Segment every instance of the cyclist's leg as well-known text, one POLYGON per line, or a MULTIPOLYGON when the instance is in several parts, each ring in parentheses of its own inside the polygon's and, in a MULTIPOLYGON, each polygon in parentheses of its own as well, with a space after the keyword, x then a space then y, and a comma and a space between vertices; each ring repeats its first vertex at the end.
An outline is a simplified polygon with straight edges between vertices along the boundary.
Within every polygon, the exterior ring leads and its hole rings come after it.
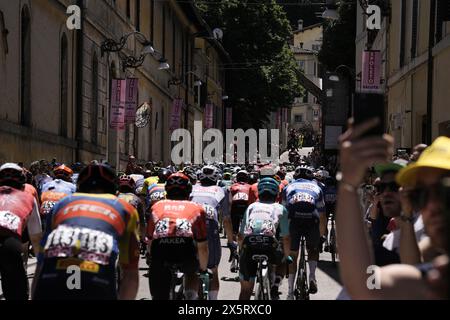
MULTIPOLYGON (((309 276, 310 282, 314 282, 316 286, 316 276, 315 274, 319 258, 320 236, 320 230, 319 223, 317 220, 316 223, 311 224, 308 229, 305 235, 306 239, 306 244, 308 255, 309 276)), ((311 293, 315 293, 316 289, 312 288, 311 293)))
POLYGON ((20 241, 14 238, 9 238, 3 242, 2 246, 0 249, 0 271, 3 293, 6 300, 28 300, 28 281, 20 250, 21 249, 21 245, 20 241))
POLYGON ((211 236, 208 241, 209 256, 208 263, 208 268, 212 270, 213 274, 210 283, 210 288, 208 296, 210 300, 217 300, 219 288, 220 287, 218 271, 218 265, 220 264, 221 256, 221 252, 222 250, 220 240, 220 235, 218 233, 211 236))
POLYGON ((253 290, 255 282, 257 270, 257 266, 256 262, 252 260, 252 253, 250 248, 244 248, 241 253, 240 260, 240 267, 239 269, 240 273, 239 275, 240 279, 241 289, 239 297, 239 300, 250 300, 253 290))
POLYGON ((199 270, 199 263, 197 258, 193 254, 189 259, 183 266, 182 270, 185 275, 185 300, 198 300, 198 289, 200 284, 199 279, 197 273, 199 270))
POLYGON ((152 296, 152 300, 169 300, 170 295, 171 273, 170 269, 164 266, 164 260, 158 249, 157 244, 153 242, 151 248, 151 263, 149 269, 149 282, 150 292, 152 296))
POLYGON ((291 219, 289 226, 289 233, 291 238, 291 242, 290 255, 293 259, 294 263, 289 265, 288 292, 288 296, 292 295, 294 290, 295 278, 297 271, 297 263, 299 247, 300 246, 301 228, 298 219, 291 219))

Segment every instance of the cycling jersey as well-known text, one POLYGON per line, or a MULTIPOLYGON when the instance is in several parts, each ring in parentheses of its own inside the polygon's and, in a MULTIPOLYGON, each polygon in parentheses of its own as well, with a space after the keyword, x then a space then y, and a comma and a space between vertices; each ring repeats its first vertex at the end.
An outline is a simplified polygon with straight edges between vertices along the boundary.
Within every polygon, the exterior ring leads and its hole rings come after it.
POLYGON ((194 185, 190 196, 190 200, 203 206, 206 213, 207 222, 208 238, 209 258, 208 267, 212 268, 216 266, 220 263, 221 255, 221 248, 219 230, 219 210, 221 210, 224 216, 229 214, 228 211, 228 200, 222 188, 216 185, 210 186, 194 185))
POLYGON ((58 179, 52 181, 45 184, 42 189, 41 199, 40 214, 43 219, 52 209, 56 203, 68 195, 72 194, 76 192, 76 188, 74 184, 58 179))
POLYGON ((67 182, 63 180, 57 179, 53 180, 44 184, 41 190, 42 193, 49 191, 53 191, 55 192, 67 194, 71 194, 76 192, 76 187, 73 183, 67 182))
POLYGON ((144 183, 143 183, 140 195, 145 196, 146 196, 148 191, 151 186, 158 183, 159 181, 159 177, 157 176, 153 176, 144 180, 144 183))
POLYGON ((28 235, 32 236, 42 232, 41 223, 37 203, 33 196, 26 192, 6 186, 0 186, 0 237, 4 238, 9 236, 13 236, 21 238, 24 234, 26 228, 28 231, 28 235))
POLYGON ((63 269, 64 262, 60 263, 54 259, 74 258, 86 261, 86 265, 90 266, 99 273, 100 266, 110 270, 115 268, 115 264, 118 257, 122 268, 130 268, 137 267, 139 257, 137 224, 139 220, 136 209, 124 201, 112 195, 104 194, 95 195, 79 193, 75 193, 57 203, 46 221, 46 231, 42 241, 43 252, 38 256, 38 263, 48 263, 48 273, 63 269))
POLYGON ((255 202, 249 206, 245 213, 240 226, 240 233, 245 236, 257 235, 261 235, 275 237, 277 231, 277 227, 280 226, 280 236, 284 237, 289 234, 289 226, 288 213, 286 209, 283 205, 276 203, 267 203, 255 202))
POLYGON ((150 240, 168 238, 191 238, 199 242, 207 240, 206 221, 206 214, 204 209, 199 205, 190 201, 162 200, 155 204, 152 208, 151 216, 147 226, 147 236, 150 240))
POLYGON ((35 187, 29 184, 25 184, 23 190, 24 191, 32 195, 36 200, 39 206, 39 204, 40 200, 38 194, 38 193, 35 187))
POLYGON ((289 213, 290 218, 312 219, 319 218, 319 214, 325 210, 325 205, 322 190, 316 182, 303 179, 297 179, 286 187, 283 192, 283 196, 284 202, 289 213))
POLYGON ((240 222, 249 204, 249 200, 250 184, 239 182, 234 184, 230 187, 229 198, 230 196, 231 208, 230 213, 232 221, 233 231, 235 233, 237 233, 239 228, 240 222))
POLYGON ((164 200, 166 197, 165 185, 163 184, 152 184, 154 185, 150 186, 147 192, 146 199, 146 206, 147 210, 148 210, 156 203, 161 200, 164 200))
POLYGON ((139 218, 139 224, 145 224, 145 219, 144 212, 145 212, 143 203, 139 197, 132 193, 118 193, 118 198, 126 202, 131 205, 137 210, 139 218))

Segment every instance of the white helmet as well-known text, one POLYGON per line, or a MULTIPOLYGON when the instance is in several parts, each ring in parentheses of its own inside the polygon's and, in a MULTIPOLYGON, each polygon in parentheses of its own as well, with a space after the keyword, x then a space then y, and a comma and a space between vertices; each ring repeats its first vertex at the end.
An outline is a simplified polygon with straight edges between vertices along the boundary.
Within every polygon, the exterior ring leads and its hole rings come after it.
POLYGON ((198 179, 201 181, 208 179, 213 182, 217 182, 220 178, 220 175, 216 167, 211 165, 209 165, 204 167, 203 167, 201 171, 198 176, 198 179))

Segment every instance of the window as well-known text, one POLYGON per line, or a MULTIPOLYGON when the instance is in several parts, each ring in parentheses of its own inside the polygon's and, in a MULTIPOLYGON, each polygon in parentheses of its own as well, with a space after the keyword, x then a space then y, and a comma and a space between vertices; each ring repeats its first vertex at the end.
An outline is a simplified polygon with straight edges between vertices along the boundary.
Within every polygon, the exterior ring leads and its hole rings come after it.
POLYGON ((308 95, 307 91, 303 97, 303 103, 308 103, 308 97, 309 93, 308 95))
POLYGON ((66 35, 64 34, 61 39, 60 60, 60 135, 67 138, 68 131, 67 125, 68 119, 67 121, 68 109, 68 43, 66 35))
POLYGON ((295 123, 299 123, 303 122, 303 115, 299 114, 301 115, 295 115, 294 118, 295 123))
POLYGON ((300 67, 301 71, 305 72, 305 61, 303 60, 299 60, 301 61, 298 61, 299 69, 300 67))
POLYGON ((91 103, 92 101, 91 120, 91 142, 96 145, 98 142, 98 59, 96 54, 94 52, 94 56, 92 66, 92 96, 91 103))
POLYGON ((320 51, 320 45, 316 44, 317 45, 312 45, 312 50, 316 51, 320 51))
POLYGON ((300 48, 303 49, 304 43, 302 42, 300 42, 300 48))
POLYGON ((406 0, 401 0, 401 17, 400 38, 400 51, 399 64, 400 68, 404 66, 405 64, 405 44, 406 22, 406 0))
POLYGON ((131 0, 126 0, 126 16, 129 20, 131 17, 131 0))
POLYGON ((30 97, 31 93, 31 48, 31 38, 30 19, 30 15, 29 11, 27 7, 23 7, 21 14, 21 106, 20 121, 21 125, 26 126, 31 126, 31 101, 30 97))
POLYGON ((136 0, 135 5, 136 3, 135 11, 135 15, 136 19, 135 23, 135 27, 137 31, 140 31, 140 0, 136 0))
POLYGON ((154 40, 154 20, 155 4, 155 0, 151 0, 150 3, 150 8, 151 12, 150 17, 150 41, 153 42, 154 40))
POLYGON ((419 5, 418 0, 413 0, 412 13, 412 29, 411 34, 412 32, 411 45, 411 58, 415 58, 417 54, 417 41, 418 21, 418 9, 419 5))

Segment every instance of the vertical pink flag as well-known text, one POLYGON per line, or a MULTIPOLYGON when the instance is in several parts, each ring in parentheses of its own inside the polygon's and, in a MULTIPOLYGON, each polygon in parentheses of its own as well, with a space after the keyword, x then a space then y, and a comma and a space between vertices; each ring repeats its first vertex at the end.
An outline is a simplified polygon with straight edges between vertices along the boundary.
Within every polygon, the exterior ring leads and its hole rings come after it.
POLYGON ((231 108, 226 108, 226 129, 232 129, 232 115, 233 109, 231 108))
POLYGON ((209 103, 205 105, 204 119, 205 123, 204 127, 207 129, 209 129, 213 127, 213 104, 209 103))
POLYGON ((110 125, 112 129, 121 130, 125 130, 125 110, 126 88, 126 80, 116 79, 112 79, 111 102, 111 116, 110 125))
POLYGON ((183 107, 183 99, 175 99, 172 106, 171 121, 170 130, 172 131, 178 129, 180 126, 181 115, 181 111, 183 107))
POLYGON ((381 51, 364 51, 362 61, 362 92, 378 92, 381 88, 381 51))
POLYGON ((125 102, 126 113, 125 120, 127 124, 130 123, 134 123, 136 118, 136 110, 138 102, 138 79, 136 78, 128 78, 126 81, 126 104, 125 102))

